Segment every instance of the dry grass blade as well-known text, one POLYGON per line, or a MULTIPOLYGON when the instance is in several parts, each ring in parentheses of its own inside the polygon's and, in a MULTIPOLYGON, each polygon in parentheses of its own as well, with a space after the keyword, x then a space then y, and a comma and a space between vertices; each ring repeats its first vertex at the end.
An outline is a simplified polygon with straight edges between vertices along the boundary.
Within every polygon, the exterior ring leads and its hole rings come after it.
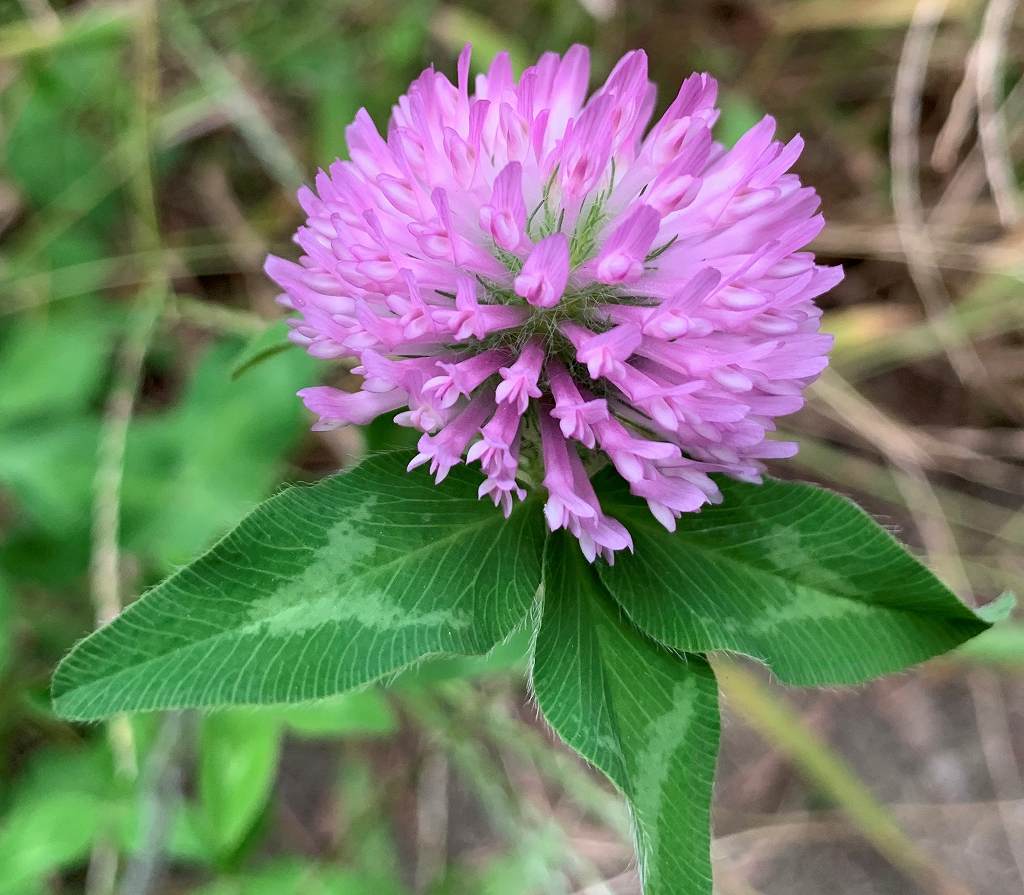
MULTIPOLYGON (((123 608, 120 539, 121 498, 127 438, 148 348, 160 318, 170 284, 161 268, 152 268, 134 307, 131 323, 119 353, 102 420, 95 474, 92 529, 91 588, 98 628, 112 621, 123 608)), ((136 110, 132 141, 139 157, 130 184, 136 211, 135 239, 140 250, 159 248, 160 237, 151 167, 151 115, 159 93, 158 40, 155 4, 147 3, 140 12, 135 42, 136 110)), ((134 731, 127 716, 121 715, 108 722, 108 737, 118 774, 133 781, 138 773, 134 731)), ((91 862, 88 895, 107 895, 115 885, 118 853, 104 834, 96 839, 91 862)))
POLYGON ((253 153, 285 190, 294 191, 304 180, 304 169, 285 139, 271 123, 252 94, 218 54, 192 20, 183 5, 175 3, 165 6, 167 37, 222 110, 226 112, 246 141, 253 153))
MULTIPOLYGON (((944 346, 930 320, 908 324, 905 317, 880 333, 876 327, 856 327, 857 317, 850 318, 854 326, 842 326, 845 316, 839 319, 840 325, 833 328, 839 338, 832 357, 832 367, 853 382, 897 367, 943 354, 944 346)), ((974 338, 988 338, 1012 333, 1024 327, 1024 308, 1019 300, 1020 286, 1017 280, 1006 277, 990 277, 984 279, 957 303, 949 307, 943 317, 957 343, 974 338)), ((892 321, 897 312, 886 310, 882 325, 892 321)))
POLYGON ((985 371, 973 347, 956 343, 953 332, 943 315, 950 302, 925 222, 918 183, 920 158, 919 133, 921 100, 932 42, 947 5, 946 0, 918 0, 905 39, 897 71, 892 108, 890 161, 892 170, 892 199, 899 235, 911 277, 952 365, 963 382, 978 383, 985 379, 985 371))
POLYGON ((1014 227, 1020 222, 1021 213, 1015 175, 1009 149, 1005 123, 997 103, 997 93, 1007 42, 1018 0, 990 0, 986 10, 977 47, 976 86, 978 112, 978 129, 987 178, 1002 222, 1006 227, 1014 227))
MULTIPOLYGON (((938 201, 929 214, 929 222, 937 228, 947 226, 949 222, 961 219, 986 186, 987 178, 980 139, 966 155, 938 201)), ((1024 131, 1024 78, 1020 78, 1009 92, 998 110, 998 117, 1003 121, 1012 122, 1008 128, 1007 141, 1012 144, 1024 131)))
POLYGON ((1018 835, 1008 805, 1011 801, 1024 799, 1024 779, 1014 754, 1014 739, 1010 724, 1010 714, 1002 692, 1002 684, 996 676, 984 670, 973 670, 967 675, 985 763, 996 795, 996 806, 1021 883, 1024 888, 1024 837, 1018 835))
MULTIPOLYGON (((716 840, 716 858, 737 873, 752 876, 778 862, 781 856, 792 859, 793 852, 807 854, 807 847, 838 845, 849 848, 859 831, 835 811, 797 812, 750 819, 755 825, 716 840)), ((972 849, 963 847, 965 842, 992 828, 1000 812, 1011 818, 1018 832, 1024 819, 1024 800, 987 802, 968 802, 956 804, 892 804, 887 807, 894 818, 917 838, 928 841, 934 849, 969 864, 972 849)), ((819 879, 833 880, 830 864, 818 865, 819 879)), ((911 890, 905 887, 876 890, 903 893, 911 890)), ((1012 890, 1004 886, 990 891, 1004 893, 1012 890)))
MULTIPOLYGON (((801 436, 801 450, 794 461, 798 468, 805 470, 817 479, 831 482, 842 490, 869 496, 890 506, 901 515, 907 510, 902 498, 907 488, 898 481, 905 475, 901 470, 807 436, 801 436), (841 470, 841 476, 836 477, 836 470, 841 470)), ((1009 525, 1019 516, 1014 508, 1003 509, 975 497, 936 485, 934 489, 940 501, 941 518, 963 532, 993 542, 992 547, 1016 553, 1024 544, 1024 533, 1015 533, 1009 525)), ((927 506, 918 510, 927 516, 930 510, 927 506)))
POLYGON ((59 18, 44 0, 34 0, 29 4, 33 18, 0 29, 0 62, 17 61, 33 54, 54 51, 81 41, 88 40, 105 33, 128 31, 139 12, 139 4, 98 4, 86 6, 83 11, 59 18))
POLYGON ((976 109, 977 93, 975 86, 978 56, 978 48, 976 43, 968 55, 965 66, 964 76, 953 97, 948 115, 935 141, 931 157, 932 167, 937 171, 948 172, 954 167, 958 153, 972 126, 976 109))
MULTIPOLYGON (((1010 238, 979 245, 969 241, 971 226, 967 224, 960 228, 934 229, 932 240, 935 264, 940 270, 974 272, 1011 277, 1019 281, 1024 279, 1020 245, 1010 238)), ((888 222, 856 224, 835 220, 815 241, 814 248, 826 254, 904 262, 908 256, 901 244, 898 229, 888 222)))
POLYGON ((804 776, 837 804, 849 820, 868 841, 895 866, 912 878, 927 892, 937 895, 967 895, 970 891, 920 849, 904 832, 889 812, 850 770, 786 704, 772 696, 754 675, 729 660, 718 657, 713 662, 726 705, 793 762, 804 776))
MULTIPOLYGON (((820 30, 904 27, 914 14, 916 0, 860 0, 856 3, 848 4, 838 3, 833 0, 797 0, 781 6, 776 13, 776 28, 781 32, 796 33, 820 30)), ((963 17, 969 14, 975 4, 973 0, 953 0, 939 13, 939 17, 963 17)))
POLYGON ((968 589, 967 579, 959 560, 959 545, 944 515, 941 505, 924 469, 934 464, 932 453, 919 433, 893 420, 841 379, 833 370, 815 384, 815 393, 823 398, 835 412, 835 421, 841 421, 855 432, 872 433, 872 441, 876 443, 893 465, 902 471, 903 475, 895 480, 929 555, 941 569, 952 588, 964 595, 968 589))

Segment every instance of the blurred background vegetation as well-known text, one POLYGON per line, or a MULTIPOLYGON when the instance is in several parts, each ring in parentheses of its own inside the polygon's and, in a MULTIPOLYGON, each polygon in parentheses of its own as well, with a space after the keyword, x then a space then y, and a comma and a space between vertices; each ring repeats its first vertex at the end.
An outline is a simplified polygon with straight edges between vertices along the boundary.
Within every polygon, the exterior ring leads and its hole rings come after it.
MULTIPOLYGON (((452 73, 458 48, 472 40, 477 65, 507 47, 516 65, 579 40, 593 46, 596 79, 629 47, 647 48, 663 108, 690 70, 712 70, 724 87, 720 139, 732 141, 766 111, 777 116, 783 137, 800 130, 809 146, 796 169, 820 191, 830 224, 814 248, 848 275, 827 301, 827 328, 838 335, 834 364, 790 426, 804 447, 778 474, 812 479, 855 497, 908 540, 967 601, 985 603, 1006 588, 1024 592, 1024 351, 1024 231, 1019 187, 1024 133, 1024 22, 1012 0, 689 0, 532 0, 503 4, 433 0, 167 0, 131 3, 0 0, 0 893, 374 894, 637 893, 624 810, 607 785, 550 739, 529 702, 521 641, 484 660, 436 661, 381 688, 306 708, 120 719, 103 728, 66 725, 48 711, 47 678, 63 651, 161 577, 195 555, 283 482, 309 481, 409 436, 388 424, 315 435, 294 392, 327 372, 297 350, 282 350, 273 289, 260 271, 266 252, 292 253, 287 240, 300 218, 294 188, 343 151, 343 128, 362 104, 382 126, 394 99, 427 63, 452 73)), ((782 692, 750 665, 720 665, 727 717, 716 804, 716 873, 720 895, 1024 893, 1024 632, 1012 621, 958 655, 856 691, 782 692)))

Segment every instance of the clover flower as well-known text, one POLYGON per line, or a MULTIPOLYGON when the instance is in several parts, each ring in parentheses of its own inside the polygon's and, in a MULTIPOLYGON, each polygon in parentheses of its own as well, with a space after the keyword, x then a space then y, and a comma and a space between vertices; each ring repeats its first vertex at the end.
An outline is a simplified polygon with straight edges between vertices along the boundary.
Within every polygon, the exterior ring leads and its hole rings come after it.
POLYGON ((791 457, 797 445, 768 439, 776 418, 800 409, 804 388, 825 368, 832 337, 819 333, 820 312, 813 300, 841 280, 841 268, 821 266, 803 249, 824 226, 817 195, 789 171, 802 150, 802 140, 775 141, 775 120, 764 117, 729 150, 712 139, 717 83, 705 73, 689 76, 660 120, 647 130, 656 97, 643 50, 627 53, 588 100, 589 51, 576 45, 562 56, 547 52, 516 81, 504 52, 470 88, 470 49, 459 56, 457 84, 430 68, 397 101, 384 139, 363 109, 346 131, 350 161, 336 161, 297 196, 308 218, 294 238, 304 253, 297 264, 271 255, 265 270, 285 292, 278 300, 293 312, 291 338, 319 358, 352 358, 363 385, 354 394, 322 385, 298 392, 323 428, 366 423, 383 413, 422 432, 411 468, 427 463, 438 483, 460 462, 478 463, 485 476, 480 492, 508 514, 530 487, 544 486, 547 525, 572 531, 589 560, 633 546, 628 530, 603 512, 588 475, 605 458, 669 531, 679 515, 722 500, 710 472, 758 482, 765 459, 791 457))

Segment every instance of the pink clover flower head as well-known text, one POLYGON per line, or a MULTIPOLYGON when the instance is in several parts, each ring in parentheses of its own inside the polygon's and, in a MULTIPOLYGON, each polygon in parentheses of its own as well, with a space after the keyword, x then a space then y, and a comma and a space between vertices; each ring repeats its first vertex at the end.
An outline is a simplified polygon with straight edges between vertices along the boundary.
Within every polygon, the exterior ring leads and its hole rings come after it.
POLYGON ((412 467, 427 464, 439 483, 458 462, 478 463, 485 477, 479 490, 508 516, 533 487, 544 487, 546 524, 572 532, 589 560, 634 547, 625 526, 605 514, 586 472, 607 462, 670 531, 680 516, 721 500, 713 472, 757 483, 767 460, 792 456, 796 445, 770 439, 777 418, 800 409, 803 391, 825 368, 832 337, 819 332, 821 313, 814 300, 842 280, 842 269, 818 265, 806 246, 824 226, 817 195, 792 172, 803 140, 777 141, 775 121, 766 116, 729 149, 714 140, 716 84, 706 73, 688 76, 660 121, 651 122, 655 96, 643 51, 629 52, 588 99, 589 53, 576 45, 561 56, 548 52, 516 79, 504 52, 471 85, 468 46, 459 57, 455 82, 431 67, 416 79, 394 107, 385 137, 362 109, 346 131, 350 161, 336 161, 297 196, 307 218, 294 237, 302 253, 298 263, 270 256, 265 271, 283 289, 278 302, 293 312, 290 338, 318 358, 350 358, 362 385, 355 393, 321 385, 298 392, 323 429, 367 423, 382 413, 422 432, 412 467))

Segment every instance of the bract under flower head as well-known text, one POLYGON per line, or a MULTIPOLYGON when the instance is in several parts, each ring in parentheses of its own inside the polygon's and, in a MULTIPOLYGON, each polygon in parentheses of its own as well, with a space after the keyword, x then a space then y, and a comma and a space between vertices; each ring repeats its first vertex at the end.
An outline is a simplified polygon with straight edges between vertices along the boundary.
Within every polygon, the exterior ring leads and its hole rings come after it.
POLYGON ((821 333, 815 299, 842 279, 840 268, 819 266, 804 248, 824 226, 816 193, 789 171, 802 149, 802 140, 776 141, 774 120, 767 116, 728 149, 712 140, 717 85, 707 74, 690 75, 661 119, 648 129, 655 98, 643 51, 629 52, 588 100, 589 51, 576 45, 563 56, 547 52, 516 81, 504 52, 470 88, 470 48, 459 56, 457 84, 430 68, 419 77, 394 107, 385 139, 363 109, 346 131, 351 161, 337 161, 297 197, 309 217, 294 238, 304 253, 297 264, 270 256, 265 269, 284 291, 278 300, 293 312, 291 338, 319 358, 355 358, 364 383, 356 394, 319 386, 299 392, 322 428, 361 423, 397 409, 396 422, 423 431, 412 467, 427 463, 439 482, 459 462, 479 463, 486 478, 480 490, 508 515, 529 487, 545 487, 548 526, 571 530, 589 559, 633 546, 628 531, 603 513, 583 462, 605 457, 670 531, 679 515, 721 500, 712 471, 757 482, 765 459, 790 456, 797 446, 767 439, 776 418, 799 409, 803 390, 825 367, 832 338, 821 333), (544 470, 527 470, 520 450, 530 443, 544 470))

